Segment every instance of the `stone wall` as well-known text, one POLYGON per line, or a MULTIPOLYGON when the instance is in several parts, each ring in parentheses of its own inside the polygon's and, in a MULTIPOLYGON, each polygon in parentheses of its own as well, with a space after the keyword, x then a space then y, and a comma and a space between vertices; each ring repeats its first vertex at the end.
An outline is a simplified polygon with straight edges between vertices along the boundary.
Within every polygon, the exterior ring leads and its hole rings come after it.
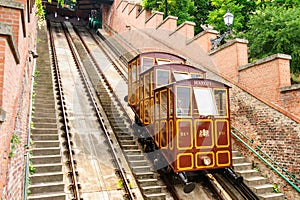
POLYGON ((0 108, 0 155, 0 195, 1 199, 23 199, 25 163, 24 155, 26 151, 27 137, 29 125, 28 120, 30 110, 32 77, 33 69, 35 64, 31 51, 35 51, 36 41, 36 24, 35 9, 30 1, 25 0, 13 1, 7 1, 1 0, 0 3, 0 108), (11 138, 17 138, 14 142, 11 138), (26 5, 28 1, 31 5, 26 5))

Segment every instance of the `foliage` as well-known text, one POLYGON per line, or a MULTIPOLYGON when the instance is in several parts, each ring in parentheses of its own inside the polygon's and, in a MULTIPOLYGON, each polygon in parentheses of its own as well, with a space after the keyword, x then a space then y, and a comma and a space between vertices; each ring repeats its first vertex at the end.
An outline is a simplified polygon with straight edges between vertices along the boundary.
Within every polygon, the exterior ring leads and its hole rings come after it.
POLYGON ((274 184, 273 187, 273 192, 276 193, 280 193, 279 186, 278 184, 274 184))
POLYGON ((249 29, 245 35, 249 42, 250 56, 252 59, 256 59, 265 57, 273 54, 280 53, 288 54, 292 56, 291 65, 291 72, 299 72, 300 54, 300 38, 297 36, 300 35, 300 20, 299 22, 300 15, 300 11, 299 7, 290 8, 273 6, 268 6, 262 10, 258 10, 251 18, 248 24, 249 29))
POLYGON ((151 9, 157 11, 164 12, 164 17, 166 17, 170 15, 178 17, 178 24, 180 24, 186 21, 194 21, 194 17, 191 15, 193 14, 195 9, 193 1, 189 0, 165 0, 161 1, 155 0, 143 0, 143 5, 145 9, 151 9))
POLYGON ((211 0, 211 4, 213 5, 215 9, 209 12, 207 23, 214 26, 215 29, 221 31, 226 31, 227 27, 224 23, 223 18, 228 9, 230 12, 234 14, 234 21, 231 29, 237 32, 242 32, 246 30, 247 28, 246 24, 249 20, 249 17, 252 13, 256 9, 257 5, 254 1, 240 0, 211 0))
POLYGON ((36 0, 35 2, 37 9, 36 13, 35 14, 37 17, 38 15, 38 21, 44 21, 45 19, 45 15, 42 3, 42 0, 36 0))
POLYGON ((195 8, 193 14, 195 22, 196 22, 195 31, 196 34, 202 31, 203 31, 203 28, 201 26, 201 25, 205 25, 208 18, 209 12, 215 9, 215 8, 209 1, 205 0, 194 0, 194 4, 195 8))
POLYGON ((21 142, 18 135, 16 134, 12 134, 12 136, 10 142, 10 147, 9 158, 11 158, 15 156, 15 150, 18 144, 19 145, 21 142))

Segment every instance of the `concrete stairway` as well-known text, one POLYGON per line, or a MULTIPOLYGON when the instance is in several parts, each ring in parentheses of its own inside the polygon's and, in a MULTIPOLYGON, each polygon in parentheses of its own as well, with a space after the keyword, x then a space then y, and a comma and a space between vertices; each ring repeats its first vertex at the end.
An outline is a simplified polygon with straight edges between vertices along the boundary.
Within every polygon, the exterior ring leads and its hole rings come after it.
POLYGON ((283 200, 285 196, 281 193, 276 193, 272 192, 273 190, 273 185, 268 183, 266 178, 262 176, 260 172, 252 168, 252 163, 248 162, 246 158, 239 152, 237 151, 233 151, 233 166, 234 170, 238 175, 243 176, 244 179, 244 183, 249 187, 250 187, 253 192, 262 200, 283 200))
POLYGON ((31 148, 32 154, 30 158, 35 169, 35 173, 29 176, 31 183, 28 188, 29 192, 28 196, 28 200, 32 199, 45 200, 66 200, 66 195, 64 191, 65 185, 63 181, 62 163, 62 159, 60 147, 60 142, 58 132, 55 104, 55 99, 54 95, 49 54, 49 49, 47 44, 48 40, 46 36, 46 30, 38 32, 41 41, 38 47, 38 53, 40 58, 37 61, 37 70, 39 73, 35 79, 36 85, 34 89, 35 94, 34 109, 32 121, 34 128, 31 129, 31 138, 34 143, 31 148))

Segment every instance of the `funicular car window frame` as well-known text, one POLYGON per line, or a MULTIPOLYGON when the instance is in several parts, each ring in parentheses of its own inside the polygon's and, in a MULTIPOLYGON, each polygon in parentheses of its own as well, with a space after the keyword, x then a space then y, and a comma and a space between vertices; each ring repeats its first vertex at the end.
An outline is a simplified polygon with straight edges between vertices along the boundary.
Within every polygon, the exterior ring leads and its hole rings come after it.
POLYGON ((171 60, 167 59, 160 58, 156 58, 156 61, 157 65, 161 65, 171 63, 171 60))
POLYGON ((192 73, 194 72, 190 73, 192 79, 193 78, 204 78, 204 75, 200 73, 192 73))
POLYGON ((160 119, 167 119, 168 101, 168 93, 167 89, 163 89, 165 90, 160 91, 160 119))
POLYGON ((214 95, 213 94, 212 89, 210 88, 194 87, 193 90, 199 115, 207 116, 211 115, 214 116, 219 115, 216 104, 214 95))
POLYGON ((190 79, 191 77, 192 76, 188 73, 186 73, 174 71, 172 72, 174 77, 175 81, 185 80, 186 79, 190 79))
POLYGON ((173 117, 174 111, 174 94, 172 88, 170 88, 168 89, 169 95, 168 99, 169 97, 169 118, 173 117))
POLYGON ((150 78, 150 74, 148 73, 144 75, 144 98, 146 98, 150 97, 150 81, 151 83, 150 78))
POLYGON ((170 82, 170 71, 168 70, 161 69, 157 69, 156 72, 156 87, 158 87, 169 84, 170 82), (164 75, 161 79, 161 80, 167 80, 167 83, 160 83, 159 75, 163 73, 166 73, 164 72, 168 72, 168 77, 169 78, 165 79, 164 75))
POLYGON ((142 62, 141 67, 141 73, 149 69, 153 66, 155 62, 154 58, 150 57, 145 57, 147 56, 141 58, 142 62), (150 61, 149 63, 145 62, 146 59, 147 61, 147 58, 149 62, 151 59, 152 62, 151 63, 153 64, 149 65, 150 61), (146 63, 146 65, 144 64, 146 63))
POLYGON ((227 89, 223 88, 214 88, 213 90, 214 98, 215 96, 216 107, 218 111, 218 116, 223 117, 228 117, 228 100, 227 89), (222 114, 220 106, 218 105, 218 98, 217 100, 218 96, 216 94, 217 91, 224 91, 223 95, 221 96, 224 97, 222 103, 220 105, 222 105, 224 108, 225 114, 222 114))
POLYGON ((179 117, 191 117, 191 108, 192 104, 191 103, 192 97, 191 86, 176 86, 176 116, 179 117), (179 96, 179 92, 178 94, 179 89, 188 89, 189 93, 189 95, 184 94, 183 96, 179 96), (187 102, 188 102, 188 106, 182 106, 182 104, 186 103, 187 102), (181 105, 179 105, 180 103, 181 105), (180 101, 182 102, 179 102, 180 101), (188 112, 185 112, 186 111, 188 112))

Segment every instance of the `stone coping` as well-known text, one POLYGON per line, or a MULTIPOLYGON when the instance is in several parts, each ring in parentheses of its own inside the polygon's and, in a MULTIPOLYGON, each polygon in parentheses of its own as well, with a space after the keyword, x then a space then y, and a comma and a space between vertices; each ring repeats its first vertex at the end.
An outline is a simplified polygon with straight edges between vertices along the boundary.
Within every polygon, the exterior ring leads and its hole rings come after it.
POLYGON ((293 85, 280 88, 280 92, 285 92, 297 90, 300 90, 300 84, 293 84, 293 85))
POLYGON ((224 44, 215 49, 211 50, 209 54, 210 55, 212 55, 232 45, 236 43, 241 43, 248 44, 248 40, 239 38, 234 38, 236 39, 230 40, 224 44))
POLYGON ((172 16, 170 15, 166 17, 156 28, 156 29, 160 29, 158 28, 163 25, 167 20, 171 19, 178 20, 178 17, 172 16))
POLYGON ((151 20, 154 16, 158 14, 159 15, 163 15, 164 13, 163 12, 155 11, 151 13, 153 14, 145 21, 145 24, 151 20))
POLYGON ((291 56, 286 54, 282 54, 278 53, 279 54, 275 54, 262 59, 260 59, 251 63, 250 63, 246 65, 240 66, 238 69, 238 71, 241 71, 252 67, 258 65, 271 61, 272 61, 278 58, 286 59, 290 60, 291 58, 291 56))
POLYGON ((191 43, 199 38, 203 36, 207 33, 218 34, 218 31, 214 30, 205 30, 199 33, 187 42, 187 45, 191 43))
POLYGON ((187 24, 190 25, 195 26, 196 24, 194 22, 186 21, 184 22, 179 26, 176 28, 176 30, 171 33, 170 34, 169 36, 173 35, 175 33, 185 25, 187 24))

